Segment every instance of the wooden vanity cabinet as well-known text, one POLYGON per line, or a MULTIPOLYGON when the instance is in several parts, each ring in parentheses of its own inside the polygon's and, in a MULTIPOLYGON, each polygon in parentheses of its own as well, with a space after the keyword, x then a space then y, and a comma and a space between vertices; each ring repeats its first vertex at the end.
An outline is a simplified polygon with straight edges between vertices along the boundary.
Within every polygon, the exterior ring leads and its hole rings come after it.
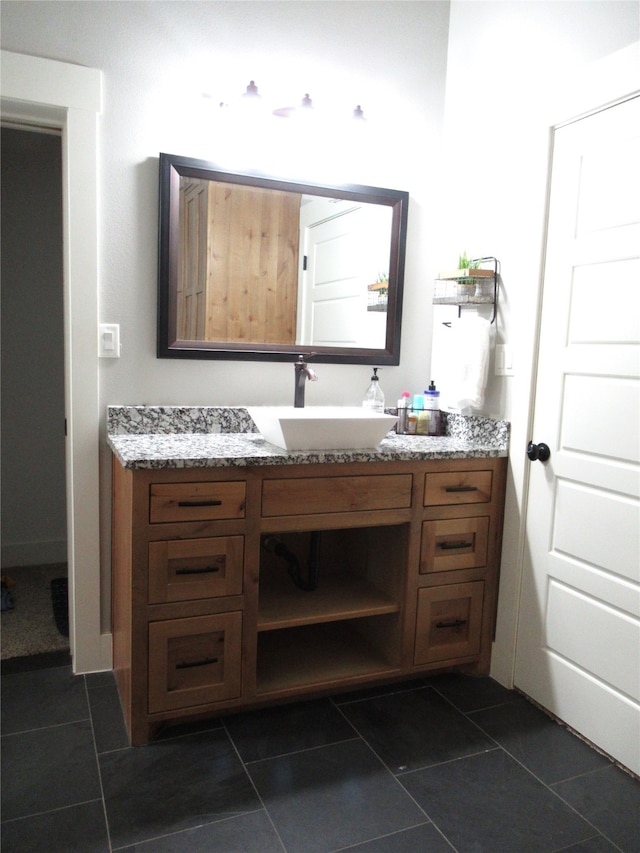
POLYGON ((506 459, 483 459, 178 469, 128 470, 113 459, 113 630, 115 675, 132 745, 145 744, 162 725, 360 686, 414 677, 418 674, 460 666, 487 673, 495 621, 506 459), (314 559, 320 567, 317 588, 309 592, 295 585, 274 542, 296 560, 304 577, 314 559))

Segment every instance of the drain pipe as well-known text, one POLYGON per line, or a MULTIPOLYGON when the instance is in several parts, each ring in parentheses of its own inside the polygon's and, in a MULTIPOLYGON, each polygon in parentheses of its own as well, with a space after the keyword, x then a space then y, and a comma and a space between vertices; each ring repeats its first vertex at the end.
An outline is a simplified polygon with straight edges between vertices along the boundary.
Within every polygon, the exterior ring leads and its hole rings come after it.
POLYGON ((288 550, 280 538, 274 535, 266 536, 263 542, 265 549, 286 561, 288 568, 288 573, 294 583, 301 589, 305 591, 312 591, 317 588, 319 575, 319 559, 321 535, 321 531, 315 531, 311 533, 310 549, 306 575, 306 579, 302 577, 300 565, 296 556, 288 550))

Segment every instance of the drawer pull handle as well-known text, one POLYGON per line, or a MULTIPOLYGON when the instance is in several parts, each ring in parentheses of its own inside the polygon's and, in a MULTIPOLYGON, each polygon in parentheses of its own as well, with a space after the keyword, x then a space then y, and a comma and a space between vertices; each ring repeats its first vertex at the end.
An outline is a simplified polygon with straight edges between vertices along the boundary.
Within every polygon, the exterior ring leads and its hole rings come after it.
POLYGON ((439 544, 439 550, 449 550, 469 548, 474 544, 470 542, 459 541, 461 542, 444 542, 439 544))
POLYGON ((218 566, 207 566, 209 567, 195 568, 182 568, 176 569, 175 574, 178 575, 195 575, 209 573, 215 573, 219 571, 220 567, 218 566))
POLYGON ((222 506, 222 500, 211 500, 191 501, 187 500, 178 502, 178 507, 194 507, 217 506, 222 506))
POLYGON ((467 620, 456 619, 451 621, 445 622, 440 622, 436 623, 436 628, 457 628, 462 626, 466 624, 467 620))
POLYGON ((218 658, 217 657, 213 658, 208 658, 201 660, 190 662, 186 662, 176 664, 176 669, 185 669, 203 666, 218 663, 218 658))
POLYGON ((461 492, 471 492, 478 491, 478 487, 469 485, 462 485, 460 486, 445 487, 445 491, 448 493, 461 492))

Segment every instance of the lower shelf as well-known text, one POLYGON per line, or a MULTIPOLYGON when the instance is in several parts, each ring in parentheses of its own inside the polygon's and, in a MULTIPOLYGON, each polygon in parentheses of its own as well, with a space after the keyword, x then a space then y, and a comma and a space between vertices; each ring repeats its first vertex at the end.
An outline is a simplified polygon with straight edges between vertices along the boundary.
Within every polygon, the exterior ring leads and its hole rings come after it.
POLYGON ((308 593, 299 589, 284 571, 277 574, 263 573, 260 588, 260 604, 258 622, 258 631, 273 630, 309 624, 398 612, 401 606, 389 596, 359 576, 347 573, 335 574, 323 577, 316 590, 308 593))
POLYGON ((453 294, 448 296, 437 296, 433 297, 432 304, 445 305, 480 304, 486 304, 493 305, 495 300, 492 295, 481 295, 477 296, 473 294, 468 295, 464 294, 460 295, 453 294))
POLYGON ((399 656, 399 634, 398 619, 394 616, 383 616, 263 632, 258 637, 257 693, 262 695, 313 686, 326 686, 359 676, 385 675, 397 671, 399 656))

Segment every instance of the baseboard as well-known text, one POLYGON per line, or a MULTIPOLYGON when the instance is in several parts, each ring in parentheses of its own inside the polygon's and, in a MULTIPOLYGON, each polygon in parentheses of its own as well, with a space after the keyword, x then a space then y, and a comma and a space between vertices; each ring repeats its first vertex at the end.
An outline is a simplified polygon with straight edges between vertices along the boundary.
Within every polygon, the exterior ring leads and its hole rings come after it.
POLYGON ((72 648, 73 667, 74 675, 87 674, 97 672, 109 671, 113 669, 113 635, 110 633, 101 633, 91 653, 87 653, 87 649, 82 650, 80 654, 75 654, 72 648))
POLYGON ((101 636, 101 650, 102 670, 111 670, 113 667, 113 637, 112 633, 103 633, 101 636))

